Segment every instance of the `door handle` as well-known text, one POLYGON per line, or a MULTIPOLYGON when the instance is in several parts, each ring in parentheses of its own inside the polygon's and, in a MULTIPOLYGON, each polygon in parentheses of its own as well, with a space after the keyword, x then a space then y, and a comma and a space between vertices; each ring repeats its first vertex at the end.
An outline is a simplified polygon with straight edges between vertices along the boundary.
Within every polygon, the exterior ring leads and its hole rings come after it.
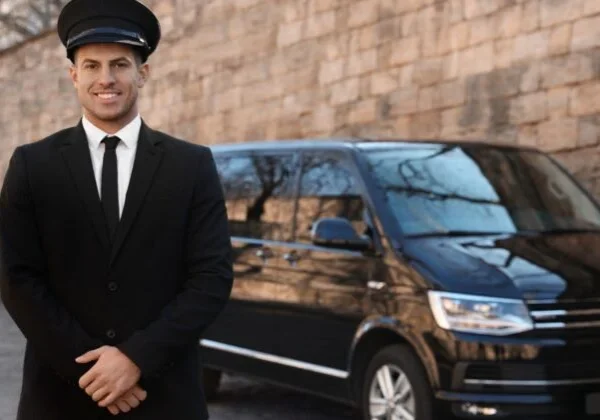
POLYGON ((262 247, 262 248, 256 251, 255 255, 259 258, 263 260, 263 262, 264 262, 270 258, 272 258, 274 255, 273 251, 268 247, 262 247))
POLYGON ((384 290, 387 286, 385 282, 373 281, 369 281, 367 284, 368 288, 372 290, 380 291, 384 290))
POLYGON ((292 252, 285 253, 283 257, 286 261, 288 261, 291 265, 295 265, 301 258, 299 254, 295 251, 290 251, 292 252))

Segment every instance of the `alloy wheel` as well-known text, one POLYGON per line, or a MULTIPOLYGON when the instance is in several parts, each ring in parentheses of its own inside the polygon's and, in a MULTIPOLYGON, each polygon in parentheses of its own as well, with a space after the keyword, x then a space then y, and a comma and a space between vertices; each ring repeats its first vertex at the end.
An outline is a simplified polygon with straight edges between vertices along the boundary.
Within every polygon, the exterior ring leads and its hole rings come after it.
POLYGON ((369 411, 371 420, 416 420, 415 405, 415 398, 412 386, 404 372, 396 365, 387 364, 380 367, 374 376, 370 387, 369 400, 369 411))

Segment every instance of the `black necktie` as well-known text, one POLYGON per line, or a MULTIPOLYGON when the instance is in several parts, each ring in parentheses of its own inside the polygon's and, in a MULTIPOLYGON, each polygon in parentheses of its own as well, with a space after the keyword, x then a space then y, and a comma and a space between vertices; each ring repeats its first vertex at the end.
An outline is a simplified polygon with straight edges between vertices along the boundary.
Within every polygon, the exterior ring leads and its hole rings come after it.
POLYGON ((101 199, 105 215, 109 230, 109 234, 112 242, 116 230, 119 219, 118 181, 117 159, 116 154, 116 148, 120 140, 118 137, 105 137, 103 141, 105 148, 102 171, 101 190, 101 199))

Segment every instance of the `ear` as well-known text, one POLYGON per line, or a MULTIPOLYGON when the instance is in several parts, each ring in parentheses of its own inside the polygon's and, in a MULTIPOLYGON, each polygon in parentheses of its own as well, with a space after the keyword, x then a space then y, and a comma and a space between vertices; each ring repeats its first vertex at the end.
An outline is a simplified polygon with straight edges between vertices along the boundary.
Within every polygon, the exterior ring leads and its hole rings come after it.
POLYGON ((73 84, 76 89, 78 85, 78 72, 76 67, 74 64, 69 67, 69 73, 73 84))
POLYGON ((145 64, 140 65, 138 69, 138 88, 140 88, 144 87, 144 86, 148 80, 150 75, 150 67, 148 63, 143 63, 145 64))

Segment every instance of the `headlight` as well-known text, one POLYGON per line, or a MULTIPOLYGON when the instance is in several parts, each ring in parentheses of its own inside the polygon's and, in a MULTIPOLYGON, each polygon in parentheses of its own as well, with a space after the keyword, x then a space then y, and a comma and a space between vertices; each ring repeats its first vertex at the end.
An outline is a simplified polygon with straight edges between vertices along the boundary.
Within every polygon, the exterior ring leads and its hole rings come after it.
POLYGON ((480 334, 495 335, 509 335, 533 329, 533 324, 526 306, 522 300, 508 299, 430 291, 428 295, 430 304, 435 320, 440 327, 448 330, 480 334))

